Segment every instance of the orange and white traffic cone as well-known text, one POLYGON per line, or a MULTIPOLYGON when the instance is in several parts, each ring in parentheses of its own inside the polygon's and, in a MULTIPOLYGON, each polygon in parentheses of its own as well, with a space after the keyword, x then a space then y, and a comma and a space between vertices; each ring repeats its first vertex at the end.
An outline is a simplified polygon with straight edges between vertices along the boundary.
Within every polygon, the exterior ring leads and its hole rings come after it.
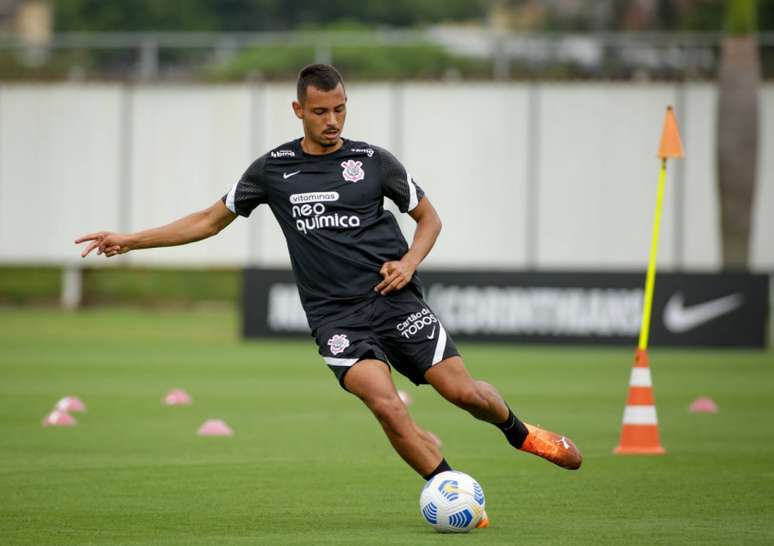
POLYGON ((661 446, 651 377, 648 359, 647 351, 638 349, 635 355, 635 363, 631 372, 628 397, 623 417, 623 423, 619 445, 615 448, 614 453, 619 454, 665 454, 665 449, 661 446))

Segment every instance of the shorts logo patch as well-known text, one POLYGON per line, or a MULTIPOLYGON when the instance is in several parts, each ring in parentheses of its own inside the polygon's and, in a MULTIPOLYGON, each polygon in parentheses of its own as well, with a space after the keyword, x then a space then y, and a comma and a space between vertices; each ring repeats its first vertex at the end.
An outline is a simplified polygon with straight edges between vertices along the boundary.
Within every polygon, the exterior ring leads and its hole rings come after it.
POLYGON ((343 352, 350 346, 350 342, 345 334, 334 334, 327 342, 327 344, 330 348, 332 354, 337 355, 343 352))
POLYGON ((362 161, 349 160, 341 163, 343 168, 342 175, 345 181, 352 182, 354 183, 364 179, 365 175, 364 171, 362 168, 362 161))
POLYGON ((411 314, 402 322, 397 324, 396 328, 402 337, 408 339, 427 327, 431 327, 425 333, 426 339, 433 339, 435 336, 437 319, 433 313, 426 307, 421 310, 411 314))

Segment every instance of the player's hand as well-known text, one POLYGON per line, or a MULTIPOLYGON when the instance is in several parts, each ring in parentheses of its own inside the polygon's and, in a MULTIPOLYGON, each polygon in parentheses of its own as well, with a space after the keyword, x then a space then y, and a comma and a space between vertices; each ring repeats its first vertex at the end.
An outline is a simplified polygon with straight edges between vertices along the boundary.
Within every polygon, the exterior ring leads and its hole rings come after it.
POLYGON ((75 244, 78 244, 90 241, 90 244, 81 252, 81 257, 85 257, 95 249, 97 249, 97 254, 103 254, 108 258, 116 255, 123 254, 131 250, 129 244, 128 237, 120 234, 108 232, 98 232, 82 236, 75 240, 75 244))
POLYGON ((380 273, 384 279, 373 289, 383 295, 385 295, 395 290, 399 290, 409 283, 415 271, 417 266, 409 260, 404 259, 397 261, 393 261, 385 262, 381 268, 380 273))

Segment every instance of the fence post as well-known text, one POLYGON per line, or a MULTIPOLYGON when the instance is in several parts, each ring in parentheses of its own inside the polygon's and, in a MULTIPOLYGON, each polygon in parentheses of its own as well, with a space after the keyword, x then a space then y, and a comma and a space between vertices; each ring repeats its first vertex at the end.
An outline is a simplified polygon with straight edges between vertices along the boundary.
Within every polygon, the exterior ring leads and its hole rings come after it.
POLYGON ((60 300, 62 308, 69 310, 75 310, 79 308, 82 302, 82 270, 79 266, 72 263, 67 263, 62 269, 61 296, 60 300))
POLYGON ((158 42, 153 38, 144 38, 140 45, 140 58, 138 70, 138 76, 141 81, 148 81, 157 78, 159 66, 158 55, 158 42))
POLYGON ((510 63, 509 54, 506 48, 507 37, 502 35, 498 36, 496 35, 493 39, 492 49, 493 61, 493 78, 496 80, 508 80, 510 77, 510 63))

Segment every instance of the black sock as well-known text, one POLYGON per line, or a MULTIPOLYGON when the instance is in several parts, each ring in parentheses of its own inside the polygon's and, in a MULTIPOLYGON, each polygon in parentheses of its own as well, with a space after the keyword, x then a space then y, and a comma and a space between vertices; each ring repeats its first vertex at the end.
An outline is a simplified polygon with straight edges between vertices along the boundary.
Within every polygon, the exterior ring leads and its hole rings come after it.
POLYGON ((528 434, 528 431, 526 427, 513 413, 509 407, 509 417, 502 423, 494 423, 504 434, 508 442, 514 447, 518 449, 521 448, 528 434))
POLYGON ((451 471, 452 469, 444 458, 434 470, 429 474, 422 477, 426 480, 430 480, 437 475, 445 471, 451 471))

